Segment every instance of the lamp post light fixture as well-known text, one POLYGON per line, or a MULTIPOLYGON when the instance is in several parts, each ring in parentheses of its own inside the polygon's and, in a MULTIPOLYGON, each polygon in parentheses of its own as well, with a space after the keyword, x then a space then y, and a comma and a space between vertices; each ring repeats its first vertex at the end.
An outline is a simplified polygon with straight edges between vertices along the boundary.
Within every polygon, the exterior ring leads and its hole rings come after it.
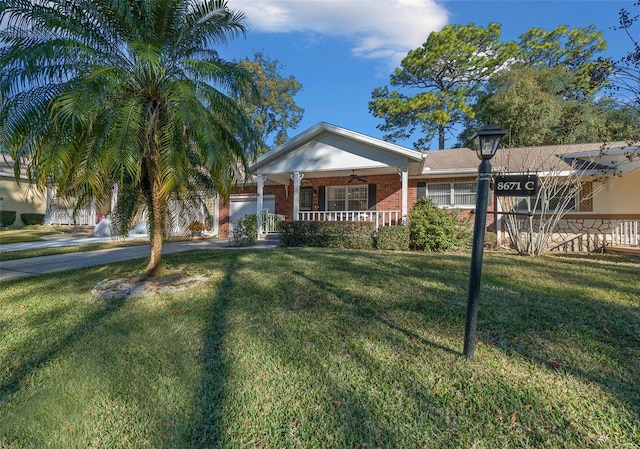
POLYGON ((481 279, 488 198, 489 189, 491 178, 491 167, 490 160, 495 154, 501 139, 507 133, 503 129, 489 125, 483 128, 474 135, 472 139, 477 155, 481 161, 478 171, 478 183, 474 225, 473 241, 470 272, 467 312, 463 355, 467 358, 473 359, 475 348, 479 293, 481 279))

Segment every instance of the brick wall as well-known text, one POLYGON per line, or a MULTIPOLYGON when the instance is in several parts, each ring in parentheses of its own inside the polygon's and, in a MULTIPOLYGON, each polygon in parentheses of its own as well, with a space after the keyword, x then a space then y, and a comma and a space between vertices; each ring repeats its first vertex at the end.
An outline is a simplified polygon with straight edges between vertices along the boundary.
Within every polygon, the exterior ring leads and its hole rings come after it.
MULTIPOLYGON (((366 175, 367 182, 355 181, 348 183, 350 177, 303 178, 303 186, 309 186, 313 188, 313 210, 318 210, 318 188, 322 186, 339 186, 376 184, 376 210, 380 211, 395 210, 400 211, 402 207, 401 176, 396 174, 388 175, 366 175)), ((293 202, 293 181, 291 180, 288 186, 277 185, 264 187, 264 195, 274 195, 276 200, 276 214, 284 215, 287 220, 292 220, 293 202)), ((437 183, 464 182, 476 182, 477 178, 473 176, 457 177, 421 179, 408 179, 408 207, 410 212, 417 199, 418 182, 437 183)), ((219 233, 221 237, 227 237, 229 226, 229 205, 225 202, 221 202, 220 209, 219 233)), ((490 203, 488 208, 487 223, 488 228, 495 230, 494 220, 495 215, 491 213, 494 209, 495 199, 490 191, 490 203)), ((256 187, 237 188, 234 194, 256 195, 256 187)), ((471 209, 466 209, 461 212, 466 217, 471 216, 471 209)))

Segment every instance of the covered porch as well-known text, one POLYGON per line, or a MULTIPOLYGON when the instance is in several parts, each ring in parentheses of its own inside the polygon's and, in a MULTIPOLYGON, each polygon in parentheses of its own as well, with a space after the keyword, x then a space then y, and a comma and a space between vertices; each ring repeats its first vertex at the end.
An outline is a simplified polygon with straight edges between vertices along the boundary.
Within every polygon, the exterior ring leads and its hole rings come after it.
POLYGON ((271 215, 283 216, 288 220, 323 221, 370 221, 375 223, 375 227, 406 224, 409 207, 409 179, 412 174, 420 174, 422 158, 421 153, 324 123, 320 123, 305 132, 260 157, 250 168, 256 183, 256 207, 259 235, 272 230, 270 225, 265 226, 264 220, 269 220, 271 215), (265 212, 265 194, 275 195, 275 210, 265 212))

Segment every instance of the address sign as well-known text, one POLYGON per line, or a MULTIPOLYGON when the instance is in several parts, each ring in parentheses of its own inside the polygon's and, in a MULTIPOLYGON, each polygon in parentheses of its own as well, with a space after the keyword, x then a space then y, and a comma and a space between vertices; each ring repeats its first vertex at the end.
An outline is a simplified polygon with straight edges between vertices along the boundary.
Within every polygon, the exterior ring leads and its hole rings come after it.
POLYGON ((537 175, 500 175, 495 177, 494 185, 494 189, 497 196, 536 196, 538 191, 538 179, 537 175))

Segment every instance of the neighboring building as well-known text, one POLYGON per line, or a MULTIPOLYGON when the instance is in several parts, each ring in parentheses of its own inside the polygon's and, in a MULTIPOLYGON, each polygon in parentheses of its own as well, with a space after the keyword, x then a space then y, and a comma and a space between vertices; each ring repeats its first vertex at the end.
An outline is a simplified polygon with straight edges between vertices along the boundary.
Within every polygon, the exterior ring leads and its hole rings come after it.
POLYGON ((29 184, 29 180, 24 171, 19 174, 20 184, 16 182, 14 172, 13 161, 7 156, 0 155, 0 205, 3 210, 16 212, 16 225, 22 225, 20 215, 24 213, 38 213, 45 214, 47 206, 46 201, 46 195, 33 188, 29 184))
POLYGON ((21 183, 17 183, 14 174, 14 164, 12 159, 5 154, 0 160, 0 198, 3 198, 3 206, 6 211, 16 211, 16 220, 14 224, 18 226, 23 225, 20 215, 24 213, 37 213, 45 215, 44 224, 58 224, 67 225, 71 224, 86 225, 96 225, 96 209, 76 211, 75 218, 73 214, 74 204, 57 196, 55 186, 50 186, 43 191, 30 184, 26 171, 23 166, 19 178, 21 183))

